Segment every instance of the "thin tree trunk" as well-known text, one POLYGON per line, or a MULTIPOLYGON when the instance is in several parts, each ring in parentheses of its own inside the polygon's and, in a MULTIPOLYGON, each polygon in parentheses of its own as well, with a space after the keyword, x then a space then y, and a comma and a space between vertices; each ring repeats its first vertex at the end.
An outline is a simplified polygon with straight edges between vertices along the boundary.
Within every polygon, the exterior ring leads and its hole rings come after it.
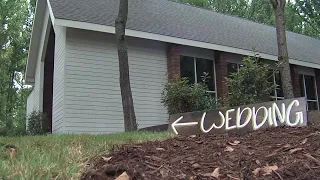
POLYGON ((284 17, 285 6, 286 0, 270 0, 271 3, 274 9, 275 14, 276 28, 277 36, 278 52, 278 56, 281 79, 282 79, 282 87, 285 99, 294 97, 292 82, 291 77, 289 59, 287 45, 286 37, 285 22, 285 15, 284 17))
POLYGON ((128 55, 125 38, 125 31, 128 13, 128 0, 120 0, 119 11, 119 13, 115 23, 116 36, 119 60, 120 84, 122 100, 123 111, 124 119, 125 131, 133 131, 137 130, 137 126, 132 95, 130 83, 129 68, 128 59, 128 55))

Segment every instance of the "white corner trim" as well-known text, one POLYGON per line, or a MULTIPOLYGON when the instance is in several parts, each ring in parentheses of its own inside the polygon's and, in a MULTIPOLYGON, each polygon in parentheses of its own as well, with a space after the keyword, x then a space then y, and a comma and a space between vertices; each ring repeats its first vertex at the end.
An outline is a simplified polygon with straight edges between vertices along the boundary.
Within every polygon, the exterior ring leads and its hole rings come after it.
POLYGON ((51 5, 49 0, 47 0, 47 5, 48 7, 51 20, 53 27, 55 24, 55 19, 51 5))
MULTIPOLYGON (((162 35, 145 32, 127 29, 126 30, 126 35, 128 36, 135 37, 152 40, 164 42, 184 45, 194 47, 204 48, 206 49, 222 51, 232 53, 243 55, 252 56, 254 51, 247 50, 231 47, 220 45, 202 42, 191 40, 173 37, 162 35)), ((65 27, 81 29, 102 32, 115 34, 115 28, 111 26, 76 21, 60 19, 55 19, 56 25, 65 26, 65 27)), ((290 63, 302 66, 315 68, 320 69, 320 64, 315 64, 297 60, 293 59, 289 59, 290 63)), ((270 60, 278 61, 278 56, 258 52, 259 56, 262 58, 270 60)))

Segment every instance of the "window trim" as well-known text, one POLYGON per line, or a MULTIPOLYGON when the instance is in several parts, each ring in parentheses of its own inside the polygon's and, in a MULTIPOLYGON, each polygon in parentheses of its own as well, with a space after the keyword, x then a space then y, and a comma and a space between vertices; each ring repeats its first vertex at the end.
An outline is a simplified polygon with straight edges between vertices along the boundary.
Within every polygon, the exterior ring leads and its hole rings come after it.
MULTIPOLYGON (((302 73, 298 75, 302 75, 303 81, 304 97, 306 98, 307 104, 307 110, 309 110, 308 106, 308 102, 316 102, 317 104, 317 110, 319 110, 319 100, 318 93, 317 84, 315 75, 304 74, 302 73), (307 98, 307 94, 306 85, 305 76, 310 76, 314 77, 315 92, 316 98, 315 100, 311 100, 307 98)), ((301 87, 300 88, 301 90, 301 87)))
MULTIPOLYGON (((214 76, 213 80, 214 78, 214 82, 215 90, 214 91, 210 90, 206 92, 211 93, 215 93, 215 96, 216 100, 218 96, 217 95, 217 90, 216 75, 216 69, 215 60, 213 59, 211 59, 199 57, 188 55, 180 54, 179 57, 181 61, 181 56, 189 57, 193 58, 194 69, 194 73, 195 83, 198 83, 197 76, 197 69, 196 60, 197 58, 200 59, 210 60, 213 61, 213 72, 214 70, 213 74, 214 76)), ((180 69, 181 71, 181 68, 180 69)))
MULTIPOLYGON (((229 64, 236 64, 237 66, 237 73, 239 73, 241 67, 240 66, 244 64, 233 62, 227 62, 227 66, 229 64)), ((228 73, 228 72, 227 71, 227 73, 228 73)), ((229 77, 229 74, 228 75, 229 77)))
MULTIPOLYGON (((274 91, 275 96, 270 96, 271 98, 276 100, 276 101, 280 100, 284 100, 285 99, 284 96, 278 96, 277 89, 277 87, 275 87, 273 91, 274 91)), ((273 85, 279 86, 278 85, 276 82, 276 78, 275 74, 277 70, 275 69, 269 69, 273 71, 272 73, 273 79, 273 85)), ((282 79, 281 80, 282 82, 282 79)))

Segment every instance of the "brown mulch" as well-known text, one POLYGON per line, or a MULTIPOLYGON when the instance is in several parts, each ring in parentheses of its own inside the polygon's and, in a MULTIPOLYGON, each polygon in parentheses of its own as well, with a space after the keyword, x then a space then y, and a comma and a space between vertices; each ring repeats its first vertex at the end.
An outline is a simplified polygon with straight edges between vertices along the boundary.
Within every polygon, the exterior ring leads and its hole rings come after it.
POLYGON ((111 180, 115 179, 125 171, 132 180, 146 179, 147 180, 158 180, 162 179, 175 180, 184 179, 188 180, 209 179, 220 179, 239 180, 245 179, 306 180, 313 180, 320 179, 320 126, 309 126, 307 127, 297 128, 281 127, 247 133, 239 133, 182 137, 177 137, 162 141, 149 142, 133 145, 124 145, 120 147, 114 152, 110 154, 98 157, 92 161, 92 168, 83 174, 82 179, 86 180, 101 179, 111 180), (269 169, 273 166, 273 170, 269 169))

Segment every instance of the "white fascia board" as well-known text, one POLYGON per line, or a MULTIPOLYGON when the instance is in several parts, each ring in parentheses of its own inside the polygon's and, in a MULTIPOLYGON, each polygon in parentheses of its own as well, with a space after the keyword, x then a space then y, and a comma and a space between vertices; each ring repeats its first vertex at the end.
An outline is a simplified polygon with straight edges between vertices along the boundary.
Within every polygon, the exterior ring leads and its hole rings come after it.
POLYGON ((50 34, 51 24, 51 22, 53 26, 54 24, 55 19, 53 13, 49 0, 45 1, 41 0, 42 1, 37 1, 37 3, 34 21, 31 37, 29 45, 29 49, 26 68, 26 73, 25 77, 27 85, 28 84, 33 84, 34 82, 36 64, 38 59, 39 53, 41 57, 41 61, 43 61, 44 60, 45 52, 49 35, 50 34), (47 23, 46 29, 43 29, 43 23, 47 23), (44 37, 42 36, 43 32, 45 32, 44 37))
POLYGON ((29 46, 29 50, 27 60, 26 71, 25 80, 26 78, 26 83, 32 83, 34 82, 35 72, 35 68, 37 60, 38 50, 40 38, 39 34, 41 34, 42 27, 42 23, 45 11, 46 5, 45 1, 37 1, 36 8, 35 16, 33 25, 32 30, 29 46))
MULTIPOLYGON (((156 34, 139 31, 134 30, 126 29, 126 36, 136 37, 146 39, 164 42, 177 44, 214 50, 232 53, 250 56, 252 56, 254 52, 249 50, 247 50, 231 47, 220 45, 202 42, 185 39, 156 34)), ((55 19, 56 25, 65 26, 65 27, 81 29, 108 33, 115 34, 115 27, 97 24, 69 20, 59 19, 55 19)), ((314 68, 320 69, 320 64, 315 64, 297 60, 293 59, 290 59, 289 62, 296 65, 314 68)), ((278 56, 257 52, 261 58, 271 60, 278 61, 278 56)))
POLYGON ((47 0, 47 4, 49 11, 50 17, 52 24, 53 27, 55 24, 55 18, 53 12, 52 7, 49 0, 47 0))

